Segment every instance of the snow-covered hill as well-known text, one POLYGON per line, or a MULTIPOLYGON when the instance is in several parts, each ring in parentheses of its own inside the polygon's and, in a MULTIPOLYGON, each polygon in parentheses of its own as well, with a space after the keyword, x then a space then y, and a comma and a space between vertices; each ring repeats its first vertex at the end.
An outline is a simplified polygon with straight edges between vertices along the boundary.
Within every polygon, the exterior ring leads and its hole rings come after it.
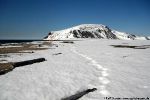
POLYGON ((70 28, 58 31, 53 31, 49 32, 49 34, 43 39, 48 40, 57 40, 66 39, 81 38, 93 38, 108 39, 114 39, 129 40, 148 40, 148 38, 146 37, 138 36, 123 32, 118 32, 120 31, 113 30, 106 26, 101 24, 84 24, 80 25, 70 28))

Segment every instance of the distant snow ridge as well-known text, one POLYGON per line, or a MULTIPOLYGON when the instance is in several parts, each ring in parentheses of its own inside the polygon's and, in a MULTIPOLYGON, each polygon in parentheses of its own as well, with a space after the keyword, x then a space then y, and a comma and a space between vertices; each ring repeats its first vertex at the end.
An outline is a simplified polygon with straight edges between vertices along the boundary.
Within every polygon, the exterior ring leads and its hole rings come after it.
POLYGON ((48 40, 59 40, 66 39, 81 38, 93 38, 108 39, 114 39, 129 40, 147 40, 150 38, 146 37, 142 37, 130 34, 123 32, 121 32, 113 30, 106 26, 101 24, 83 24, 81 25, 80 25, 70 28, 58 31, 53 31, 49 32, 48 36, 47 36, 43 39, 48 40))

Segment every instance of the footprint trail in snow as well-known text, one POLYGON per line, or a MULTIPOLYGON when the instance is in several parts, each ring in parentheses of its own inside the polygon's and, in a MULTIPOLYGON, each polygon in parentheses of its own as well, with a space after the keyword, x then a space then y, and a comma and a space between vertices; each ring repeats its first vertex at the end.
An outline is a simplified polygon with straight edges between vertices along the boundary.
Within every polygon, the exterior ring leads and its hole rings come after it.
POLYGON ((94 86, 96 85, 89 84, 89 87, 93 87, 91 88, 96 87, 97 88, 99 92, 102 96, 107 96, 111 94, 109 92, 106 88, 107 84, 111 83, 110 82, 107 78, 108 75, 109 77, 108 70, 108 69, 99 64, 99 63, 92 58, 91 58, 88 56, 77 51, 75 47, 73 47, 72 46, 71 51, 80 56, 84 58, 89 61, 91 65, 97 68, 97 71, 98 69, 101 73, 102 74, 98 76, 97 81, 101 84, 98 86, 94 86))

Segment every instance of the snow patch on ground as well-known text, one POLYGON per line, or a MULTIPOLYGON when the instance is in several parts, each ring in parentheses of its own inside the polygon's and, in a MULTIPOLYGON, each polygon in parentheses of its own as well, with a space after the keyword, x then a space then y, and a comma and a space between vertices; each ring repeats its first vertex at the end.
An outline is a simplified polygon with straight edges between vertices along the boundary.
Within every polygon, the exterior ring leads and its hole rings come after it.
POLYGON ((150 48, 144 49, 119 48, 115 48, 109 45, 117 45, 121 44, 134 45, 150 45, 150 41, 136 41, 111 40, 87 39, 83 39, 83 41, 75 41, 74 44, 69 44, 65 43, 53 42, 59 46, 57 47, 52 47, 56 49, 51 49, 40 51, 36 51, 35 53, 27 54, 7 54, 11 57, 6 57, 6 60, 12 62, 28 60, 44 57, 47 61, 30 65, 19 67, 8 73, 4 75, 0 76, 0 100, 59 100, 62 98, 67 97, 73 95, 77 92, 90 88, 97 88, 98 90, 84 96, 79 100, 104 100, 104 96, 121 97, 149 97, 150 91, 150 73, 149 75, 150 69, 150 61, 149 63, 150 55, 150 48), (52 55, 58 53, 63 53, 59 55, 52 55))
MULTIPOLYGON (((95 88, 99 88, 100 86, 100 89, 98 89, 100 94, 103 96, 107 96, 111 93, 107 92, 109 91, 105 89, 107 88, 105 88, 108 83, 110 82, 107 78, 108 74, 109 75, 106 68, 102 66, 96 61, 90 57, 88 57, 88 56, 77 51, 75 47, 72 47, 72 51, 78 55, 81 56, 87 60, 89 60, 91 64, 92 65, 96 68, 98 68, 101 73, 101 76, 98 76, 98 78, 99 82, 103 85, 95 86, 95 88), (102 87, 104 88, 101 88, 102 87)), ((89 86, 91 86, 90 84, 89 86)))

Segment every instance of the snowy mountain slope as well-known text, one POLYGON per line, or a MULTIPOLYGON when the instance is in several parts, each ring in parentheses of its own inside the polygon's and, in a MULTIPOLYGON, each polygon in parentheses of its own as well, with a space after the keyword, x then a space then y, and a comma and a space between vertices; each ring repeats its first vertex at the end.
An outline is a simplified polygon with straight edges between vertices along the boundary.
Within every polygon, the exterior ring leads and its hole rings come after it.
POLYGON ((58 31, 52 31, 43 39, 48 40, 58 40, 65 39, 80 38, 95 38, 110 39, 114 39, 129 40, 146 40, 149 38, 143 37, 142 37, 130 34, 123 32, 121 32, 113 30, 106 26, 101 24, 84 24, 80 25, 70 28, 58 31))
POLYGON ((116 35, 116 37, 120 39, 121 40, 149 40, 148 37, 140 36, 135 35, 124 32, 120 32, 118 31, 112 30, 112 33, 116 35))

